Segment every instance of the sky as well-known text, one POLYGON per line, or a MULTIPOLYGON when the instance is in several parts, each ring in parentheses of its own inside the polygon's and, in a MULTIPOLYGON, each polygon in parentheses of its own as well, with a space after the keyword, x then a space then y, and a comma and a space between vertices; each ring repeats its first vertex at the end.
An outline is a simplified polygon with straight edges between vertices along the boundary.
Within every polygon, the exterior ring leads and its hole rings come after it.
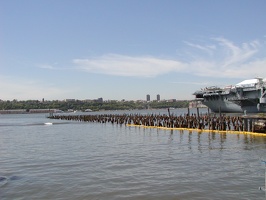
POLYGON ((260 0, 201 0, 55 0, 0 0, 0 99, 5 100, 53 100, 76 99, 82 100, 103 98, 103 100, 145 100, 147 93, 151 95, 151 100, 155 100, 158 93, 162 99, 193 100, 195 91, 208 86, 222 86, 234 85, 243 80, 258 77, 266 78, 266 0, 260 0))

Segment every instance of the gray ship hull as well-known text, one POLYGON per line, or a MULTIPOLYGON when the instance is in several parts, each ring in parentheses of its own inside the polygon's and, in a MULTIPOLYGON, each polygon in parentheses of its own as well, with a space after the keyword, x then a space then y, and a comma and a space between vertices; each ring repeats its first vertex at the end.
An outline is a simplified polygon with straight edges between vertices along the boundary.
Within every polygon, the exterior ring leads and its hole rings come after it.
POLYGON ((230 113, 239 113, 243 112, 242 107, 232 102, 225 100, 218 99, 216 100, 202 101, 202 104, 206 105, 206 106, 214 112, 219 113, 217 112, 230 113))

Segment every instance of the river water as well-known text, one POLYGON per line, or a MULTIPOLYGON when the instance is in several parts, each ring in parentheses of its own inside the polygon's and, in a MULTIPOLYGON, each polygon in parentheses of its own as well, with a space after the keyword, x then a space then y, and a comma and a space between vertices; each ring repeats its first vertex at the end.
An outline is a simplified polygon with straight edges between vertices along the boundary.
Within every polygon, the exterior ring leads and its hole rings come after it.
MULTIPOLYGON (((136 199, 140 200, 149 199, 206 199, 265 199, 265 192, 258 189, 265 186, 265 169, 262 161, 266 159, 266 137, 250 135, 222 133, 213 133, 192 131, 168 130, 152 128, 132 127, 108 124, 57 120, 46 119, 46 114, 25 114, 17 115, 0 115, 0 200, 13 199, 21 200, 28 199, 43 199, 47 200, 61 199, 67 200, 73 199, 77 200, 96 199, 102 200, 119 199, 136 199)), ((187 112, 182 109, 176 109, 170 112, 178 115, 187 112)), ((168 113, 164 110, 154 111, 138 111, 143 113, 153 112, 168 113)))

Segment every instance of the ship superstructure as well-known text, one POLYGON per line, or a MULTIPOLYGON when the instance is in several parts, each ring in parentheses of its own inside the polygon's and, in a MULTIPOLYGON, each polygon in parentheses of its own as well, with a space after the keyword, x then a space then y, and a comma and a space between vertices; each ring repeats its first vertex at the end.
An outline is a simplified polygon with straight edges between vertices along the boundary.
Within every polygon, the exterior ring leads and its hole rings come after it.
POLYGON ((253 79, 245 80, 235 85, 235 87, 230 91, 236 95, 229 99, 231 101, 235 103, 240 106, 241 106, 242 110, 247 112, 249 113, 266 112, 266 81, 261 78, 257 78, 253 79))
POLYGON ((261 78, 256 78, 245 80, 239 83, 234 86, 228 86, 223 88, 212 86, 214 87, 207 87, 198 91, 194 93, 196 100, 200 100, 200 101, 214 112, 242 113, 245 112, 251 113, 266 112, 266 80, 261 78))

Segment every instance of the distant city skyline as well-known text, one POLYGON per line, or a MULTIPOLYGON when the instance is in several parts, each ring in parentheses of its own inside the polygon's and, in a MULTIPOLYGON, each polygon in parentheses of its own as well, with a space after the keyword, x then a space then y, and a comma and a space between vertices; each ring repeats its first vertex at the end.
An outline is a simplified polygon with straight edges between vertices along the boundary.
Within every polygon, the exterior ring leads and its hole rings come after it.
POLYGON ((0 4, 0 92, 0 100, 26 100, 35 99, 60 100, 73 98, 78 99, 96 99, 100 97, 104 99, 131 100, 145 99, 147 93, 154 99, 158 93, 164 99, 190 100, 194 99, 193 93, 197 90, 209 86, 221 86, 233 85, 245 79, 249 79, 258 76, 266 77, 266 31, 265 20, 266 0, 251 0, 217 1, 171 0, 167 1, 157 0, 112 0, 108 1, 98 0, 59 1, 39 0, 16 1, 2 0, 0 4))
MULTIPOLYGON (((93 99, 77 99, 73 98, 69 99, 44 99, 46 98, 38 99, 30 99, 26 100, 10 99, 6 100, 0 99, 0 101, 37 101, 41 102, 52 101, 64 101, 68 102, 75 101, 97 101, 101 102, 112 101, 172 101, 177 99, 161 99, 161 98, 160 94, 157 94, 155 98, 151 97, 151 95, 147 94, 146 96, 140 99, 134 100, 128 99, 122 98, 124 99, 104 99, 101 97, 93 99)), ((187 99, 183 99, 179 101, 187 101, 187 99)), ((192 99, 192 101, 196 101, 196 99, 192 99)))

